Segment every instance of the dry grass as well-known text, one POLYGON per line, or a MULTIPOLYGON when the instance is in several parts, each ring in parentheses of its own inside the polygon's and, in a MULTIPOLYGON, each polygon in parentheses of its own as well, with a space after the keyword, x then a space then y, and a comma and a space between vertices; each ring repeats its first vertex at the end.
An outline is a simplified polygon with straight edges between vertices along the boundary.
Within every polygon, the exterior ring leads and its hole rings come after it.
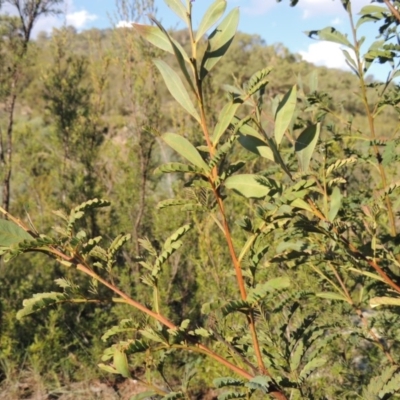
POLYGON ((3 381, 0 385, 0 400, 128 400, 134 395, 146 391, 146 387, 133 380, 126 380, 119 384, 112 385, 108 383, 97 380, 93 380, 85 382, 75 383, 52 389, 49 389, 45 381, 33 373, 27 371, 20 375, 18 380, 9 380, 3 381))

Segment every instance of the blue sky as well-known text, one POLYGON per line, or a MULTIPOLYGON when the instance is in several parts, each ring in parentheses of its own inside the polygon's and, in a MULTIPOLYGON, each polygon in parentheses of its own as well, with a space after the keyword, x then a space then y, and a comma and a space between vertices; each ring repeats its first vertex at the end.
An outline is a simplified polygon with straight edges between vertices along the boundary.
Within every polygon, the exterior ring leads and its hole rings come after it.
MULTIPOLYGON (((239 29, 247 33, 258 34, 265 40, 267 44, 281 43, 287 47, 293 52, 301 54, 305 60, 321 65, 336 68, 348 69, 345 62, 339 46, 332 43, 320 42, 308 38, 303 32, 328 26, 332 26, 345 33, 349 32, 349 23, 348 18, 339 0, 300 0, 299 5, 293 8, 289 7, 289 0, 283 0, 281 4, 273 0, 228 0, 228 10, 234 7, 239 7, 241 14, 239 29)), ((68 24, 74 25, 78 30, 94 27, 103 28, 110 27, 117 22, 115 0, 67 0, 64 6, 65 18, 68 24)), ((157 10, 157 16, 166 27, 182 27, 174 13, 166 6, 162 0, 155 0, 157 10)), ((50 16, 40 20, 35 30, 37 32, 41 30, 51 31, 53 26, 60 26, 63 22, 55 17, 50 16)), ((194 22, 199 23, 202 15, 213 0, 195 0, 193 4, 195 17, 194 22)), ((374 40, 377 26, 365 24, 361 33, 367 37, 366 46, 374 40)), ((370 0, 352 0, 354 14, 356 15, 363 6, 370 4, 370 0)), ((387 73, 378 67, 372 67, 371 72, 376 76, 382 78, 387 73)))

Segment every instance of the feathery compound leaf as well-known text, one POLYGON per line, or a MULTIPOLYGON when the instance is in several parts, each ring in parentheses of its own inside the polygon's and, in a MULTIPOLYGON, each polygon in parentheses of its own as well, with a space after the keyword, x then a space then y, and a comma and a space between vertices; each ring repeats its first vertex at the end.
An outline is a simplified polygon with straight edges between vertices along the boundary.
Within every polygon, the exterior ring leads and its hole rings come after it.
POLYGON ((174 133, 166 133, 161 137, 168 145, 183 157, 196 166, 200 168, 204 171, 206 171, 208 167, 207 165, 196 148, 184 137, 174 133))
MULTIPOLYGON (((398 366, 390 366, 385 369, 382 372, 379 376, 375 377, 372 378, 368 386, 365 391, 368 396, 378 396, 380 392, 398 370, 398 366)), ((380 395, 379 398, 383 398, 380 395)))
POLYGON ((302 171, 304 172, 308 171, 310 161, 315 148, 319 138, 320 130, 320 123, 316 123, 318 124, 307 127, 300 135, 296 141, 295 146, 295 150, 298 157, 299 163, 302 171))
POLYGON ((301 372, 299 376, 299 382, 301 382, 305 380, 314 370, 321 367, 326 364, 327 359, 320 357, 322 358, 315 358, 308 362, 304 367, 301 372))
POLYGON ((150 340, 160 343, 168 344, 168 343, 165 337, 159 332, 157 332, 151 328, 147 328, 139 331, 145 337, 150 340))
POLYGON ((171 243, 168 247, 164 249, 160 255, 157 258, 154 264, 154 266, 152 270, 152 277, 157 276, 161 269, 161 267, 175 252, 177 250, 182 246, 182 242, 181 241, 178 241, 171 243))
POLYGON ((178 239, 180 239, 193 227, 189 224, 183 226, 176 231, 166 240, 164 244, 162 253, 158 256, 154 263, 154 266, 152 272, 152 276, 156 276, 160 270, 161 266, 167 261, 172 254, 182 246, 182 242, 178 239))
POLYGON ((277 145, 279 146, 282 140, 284 134, 288 128, 293 117, 295 111, 297 98, 297 88, 295 84, 285 95, 279 104, 275 116, 275 124, 274 135, 277 145))
POLYGON ((288 277, 277 277, 279 278, 274 278, 265 283, 261 284, 257 284, 257 286, 249 291, 246 301, 250 303, 256 303, 263 299, 268 293, 274 290, 284 289, 290 287, 290 281, 288 277))
POLYGON ((237 137, 236 135, 232 135, 228 141, 218 148, 218 150, 214 155, 210 161, 208 165, 208 172, 210 172, 214 167, 218 165, 222 158, 228 153, 232 146, 235 141, 236 141, 237 137))
POLYGON ((224 305, 221 310, 224 316, 224 317, 232 313, 233 312, 240 312, 244 313, 248 312, 251 308, 249 303, 247 301, 239 300, 240 301, 233 300, 224 305))
POLYGON ((101 236, 97 236, 97 237, 89 239, 87 242, 82 245, 82 254, 87 254, 91 252, 100 242, 102 239, 102 237, 101 236))
POLYGON ((98 199, 97 198, 90 200, 79 205, 73 209, 71 210, 68 221, 68 231, 70 234, 76 221, 80 219, 84 216, 86 211, 98 208, 106 207, 112 204, 108 201, 102 199, 98 199))
POLYGON ((379 392, 378 394, 380 399, 384 399, 386 395, 398 392, 400 391, 400 374, 396 373, 389 381, 379 392))
POLYGON ((181 163, 173 162, 172 163, 168 163, 160 166, 154 170, 155 174, 159 172, 166 173, 173 173, 177 172, 188 173, 202 173, 202 170, 193 165, 189 165, 181 163))
POLYGON ((23 308, 17 312, 16 317, 19 320, 26 316, 50 306, 55 304, 64 302, 66 300, 66 296, 62 293, 56 292, 52 292, 48 293, 42 293, 34 294, 32 298, 23 300, 23 308))
POLYGON ((384 198, 385 195, 389 195, 393 193, 394 191, 400 187, 400 181, 398 181, 391 184, 386 188, 384 189, 382 198, 384 198))
POLYGON ((272 69, 273 68, 265 68, 255 73, 254 73, 248 82, 247 93, 248 97, 253 95, 261 89, 263 89, 268 83, 269 82, 267 78, 272 69))
POLYGON ((326 171, 326 177, 327 177, 334 171, 342 167, 343 166, 355 163, 356 161, 357 163, 357 158, 353 156, 351 157, 346 159, 342 159, 338 160, 333 164, 328 167, 326 171))
POLYGON ((243 393, 235 392, 226 392, 228 393, 224 393, 218 396, 218 400, 223 400, 240 399, 246 399, 247 397, 247 395, 243 393))
POLYGON ((13 258, 27 251, 37 249, 46 249, 46 246, 50 245, 57 244, 57 240, 44 236, 34 239, 28 240, 25 239, 21 241, 10 246, 5 252, 8 251, 4 259, 7 263, 9 261, 13 258))
POLYGON ((269 388, 269 387, 273 382, 271 377, 267 376, 263 376, 259 375, 260 376, 255 376, 254 378, 250 379, 250 381, 245 383, 245 386, 251 389, 264 391, 262 392, 267 393, 269 388))
POLYGON ((146 351, 150 347, 149 344, 142 340, 134 340, 131 342, 129 342, 129 346, 126 349, 126 353, 131 354, 138 353, 146 351))
POLYGON ((271 191, 272 187, 270 180, 262 176, 250 174, 241 174, 232 176, 226 179, 225 184, 226 187, 233 190, 238 193, 247 198, 264 198, 271 191))
POLYGON ((102 335, 101 340, 105 342, 106 341, 111 337, 117 334, 127 332, 133 332, 137 330, 134 321, 131 319, 124 319, 120 321, 118 325, 114 326, 109 329, 102 335))
POLYGON ((108 254, 110 258, 114 257, 115 253, 126 243, 131 239, 131 235, 129 234, 124 234, 126 235, 120 234, 114 240, 110 246, 108 250, 108 254))
POLYGON ((148 251, 152 256, 157 256, 157 252, 156 250, 148 238, 143 238, 145 239, 138 239, 138 241, 141 247, 148 251))
POLYGON ((225 11, 227 3, 226 0, 217 0, 213 2, 204 15, 200 24, 197 31, 195 41, 198 42, 209 29, 221 18, 225 11))
POLYGON ((234 8, 224 19, 209 36, 207 49, 204 55, 201 66, 200 75, 200 79, 204 79, 211 70, 225 54, 234 38, 237 28, 239 20, 239 8, 234 8))
POLYGON ((228 387, 229 386, 239 387, 243 387, 245 383, 243 380, 237 378, 227 377, 220 377, 222 378, 217 378, 213 380, 213 383, 216 388, 228 387))
POLYGON ((170 66, 163 61, 158 59, 152 60, 160 72, 168 89, 171 94, 180 105, 196 119, 199 123, 201 122, 200 117, 191 100, 188 93, 179 76, 170 66))
POLYGON ((34 238, 20 227, 11 221, 0 219, 0 247, 8 247, 12 245, 20 242, 24 240, 31 240, 34 238))
POLYGON ((169 237, 167 239, 164 244, 164 248, 168 248, 172 244, 182 238, 186 233, 192 229, 192 225, 191 224, 187 224, 181 227, 177 230, 169 237))

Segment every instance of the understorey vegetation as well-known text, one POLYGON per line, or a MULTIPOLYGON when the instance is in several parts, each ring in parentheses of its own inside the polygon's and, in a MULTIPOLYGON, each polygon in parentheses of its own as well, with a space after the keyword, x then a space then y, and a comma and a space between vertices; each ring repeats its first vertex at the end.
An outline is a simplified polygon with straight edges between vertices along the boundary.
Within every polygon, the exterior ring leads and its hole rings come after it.
MULTIPOLYGON (((268 46, 258 37, 237 32, 240 12, 222 0, 215 0, 202 17, 196 15, 196 1, 163 0, 187 27, 180 31, 167 30, 159 21, 153 1, 117 1, 116 20, 138 21, 118 29, 77 33, 68 26, 31 40, 32 28, 41 15, 59 12, 59 1, 8 0, 20 17, 0 15, 0 153, 2 192, 0 228, 0 377, 6 398, 30 398, 37 390, 28 384, 23 394, 17 384, 25 380, 22 370, 43 378, 41 391, 59 399, 70 383, 98 378, 116 387, 124 382, 138 382, 142 390, 128 394, 130 400, 149 399, 396 399, 400 390, 400 261, 399 74, 399 1, 382 0, 366 5, 354 16, 351 0, 340 0, 352 34, 347 35, 332 27, 307 31, 309 38, 339 44, 351 72, 333 71, 309 65, 280 45, 268 46), (390 69, 385 82, 376 80, 368 74, 373 63, 390 69), (372 37, 363 37, 360 32, 368 23, 372 37)), ((282 10, 298 1, 282 2, 282 10)))

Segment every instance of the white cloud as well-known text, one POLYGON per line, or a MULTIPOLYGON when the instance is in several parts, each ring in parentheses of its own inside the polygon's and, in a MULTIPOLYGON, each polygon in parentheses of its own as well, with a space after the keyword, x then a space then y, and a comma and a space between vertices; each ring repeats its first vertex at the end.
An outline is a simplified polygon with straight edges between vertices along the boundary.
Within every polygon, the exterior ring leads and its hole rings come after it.
POLYGON ((116 25, 116 28, 131 28, 133 23, 134 22, 123 20, 119 21, 116 25))
POLYGON ((52 32, 53 28, 58 28, 62 26, 62 20, 58 17, 54 15, 46 15, 48 16, 43 16, 38 19, 33 29, 32 34, 33 38, 36 38, 39 32, 45 32, 49 34, 52 32))
POLYGON ((85 27, 88 22, 96 20, 98 18, 97 15, 91 14, 86 10, 82 10, 66 14, 66 21, 67 25, 71 25, 78 29, 81 29, 85 27))
MULTIPOLYGON (((32 33, 33 38, 37 37, 38 33, 44 31, 48 33, 52 32, 53 28, 60 28, 65 23, 74 27, 79 30, 85 28, 88 22, 94 21, 98 18, 95 14, 91 14, 86 10, 81 10, 77 11, 72 0, 65 0, 63 5, 59 8, 62 13, 59 15, 44 15, 39 18, 34 26, 32 33)), ((16 8, 7 3, 2 7, 2 12, 12 15, 17 15, 16 8)))
POLYGON ((345 57, 342 52, 339 44, 328 42, 316 42, 318 43, 313 43, 308 46, 308 50, 299 52, 303 59, 307 61, 316 65, 325 66, 329 68, 336 68, 346 70, 351 70, 348 66, 345 61, 345 57))

